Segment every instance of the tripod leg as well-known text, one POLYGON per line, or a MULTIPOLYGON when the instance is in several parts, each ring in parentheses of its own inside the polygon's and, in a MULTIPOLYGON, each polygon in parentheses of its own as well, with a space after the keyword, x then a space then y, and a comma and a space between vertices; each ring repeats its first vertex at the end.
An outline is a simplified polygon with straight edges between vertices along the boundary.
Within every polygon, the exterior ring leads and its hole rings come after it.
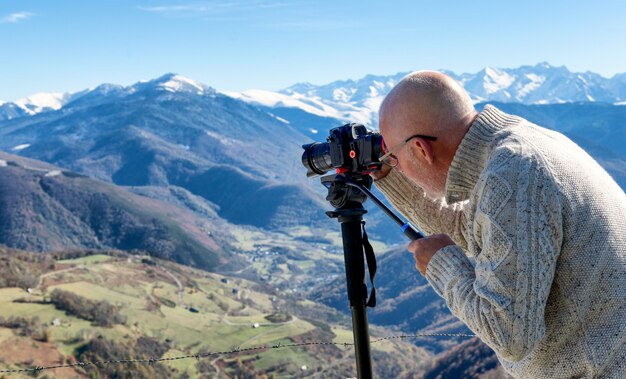
POLYGON ((354 214, 338 217, 341 224, 344 252, 348 296, 352 313, 352 319, 358 379, 372 378, 371 356, 366 307, 367 289, 365 282, 365 267, 363 245, 361 227, 362 213, 358 214, 354 214))

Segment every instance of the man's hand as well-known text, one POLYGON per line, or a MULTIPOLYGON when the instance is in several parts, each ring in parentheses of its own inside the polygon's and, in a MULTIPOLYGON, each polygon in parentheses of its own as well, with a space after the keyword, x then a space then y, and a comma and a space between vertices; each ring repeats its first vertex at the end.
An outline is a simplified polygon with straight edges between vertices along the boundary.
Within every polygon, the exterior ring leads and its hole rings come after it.
POLYGON ((438 251, 442 248, 450 245, 454 245, 454 243, 448 235, 444 234, 436 234, 438 235, 433 235, 420 239, 414 241, 409 244, 407 248, 413 255, 415 259, 417 268, 423 276, 425 276, 427 267, 431 259, 435 254, 438 251))

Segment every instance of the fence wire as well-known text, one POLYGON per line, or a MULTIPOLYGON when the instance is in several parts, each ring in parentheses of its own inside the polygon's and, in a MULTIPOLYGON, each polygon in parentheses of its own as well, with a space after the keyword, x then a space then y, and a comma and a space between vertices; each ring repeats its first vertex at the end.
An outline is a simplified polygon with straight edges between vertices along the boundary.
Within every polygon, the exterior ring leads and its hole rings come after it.
MULTIPOLYGON (((78 362, 66 364, 43 366, 37 366, 29 368, 0 370, 0 373, 16 373, 29 372, 36 374, 42 371, 63 368, 67 368, 110 365, 118 364, 122 365, 131 363, 146 364, 187 359, 199 359, 214 356, 238 354, 263 351, 264 350, 303 347, 318 345, 333 345, 347 347, 354 346, 354 342, 309 341, 309 342, 268 345, 264 345, 245 348, 238 348, 228 351, 223 351, 209 352, 178 356, 173 357, 130 359, 107 360, 88 362, 78 362)), ((423 337, 475 337, 475 335, 469 334, 460 334, 432 333, 430 334, 415 334, 397 335, 371 339, 369 343, 373 344, 388 340, 416 338, 423 337)))

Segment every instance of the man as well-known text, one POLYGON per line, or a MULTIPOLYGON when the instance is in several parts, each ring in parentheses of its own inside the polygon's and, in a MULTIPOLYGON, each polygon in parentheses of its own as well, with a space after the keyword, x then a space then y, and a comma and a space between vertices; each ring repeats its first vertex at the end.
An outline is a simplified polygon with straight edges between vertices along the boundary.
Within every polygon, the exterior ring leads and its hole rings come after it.
POLYGON ((495 351, 506 370, 517 378, 626 378, 626 195, 606 172, 586 153, 563 135, 537 126, 521 118, 506 114, 489 105, 477 115, 467 94, 459 84, 443 74, 428 71, 413 73, 402 80, 385 99, 380 110, 380 128, 387 154, 380 159, 393 167, 373 174, 377 186, 397 209, 427 234, 439 233, 411 243, 407 249, 414 254, 417 268, 458 317, 495 351))

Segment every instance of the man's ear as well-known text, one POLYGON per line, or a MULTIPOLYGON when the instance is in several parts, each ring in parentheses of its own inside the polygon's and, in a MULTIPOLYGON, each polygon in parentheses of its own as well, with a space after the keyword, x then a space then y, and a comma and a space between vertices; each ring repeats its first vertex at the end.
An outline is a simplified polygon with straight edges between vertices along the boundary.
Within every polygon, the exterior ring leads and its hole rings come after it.
POLYGON ((420 159, 422 159, 430 165, 434 164, 434 150, 430 142, 430 141, 424 139, 419 137, 413 138, 412 148, 416 149, 415 151, 420 159))

